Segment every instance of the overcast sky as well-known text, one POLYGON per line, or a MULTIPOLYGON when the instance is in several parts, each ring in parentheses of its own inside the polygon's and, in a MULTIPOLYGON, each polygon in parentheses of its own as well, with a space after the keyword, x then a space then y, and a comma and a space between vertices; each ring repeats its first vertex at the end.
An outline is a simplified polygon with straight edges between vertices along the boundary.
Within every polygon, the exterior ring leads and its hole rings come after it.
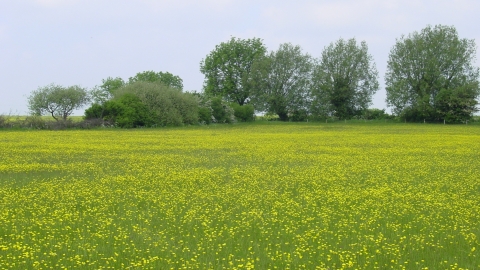
MULTIPOLYGON (((204 78, 199 69, 199 62, 220 43, 229 40, 231 36, 239 38, 261 38, 269 50, 276 50, 281 43, 289 42, 300 47, 317 59, 325 47, 341 38, 347 39, 355 37, 357 41, 366 40, 379 72, 381 88, 374 97, 372 107, 386 108, 385 100, 384 77, 388 55, 397 38, 430 25, 442 24, 455 26, 461 38, 475 39, 477 46, 480 42, 480 0, 299 0, 295 1, 263 0, 41 0, 0 0, 0 114, 27 114, 27 95, 38 87, 54 83, 65 86, 79 85, 90 89, 109 76, 127 79, 139 72, 148 70, 170 72, 183 78, 185 90, 201 90, 204 78)), ((83 110, 75 113, 82 116, 83 110)))

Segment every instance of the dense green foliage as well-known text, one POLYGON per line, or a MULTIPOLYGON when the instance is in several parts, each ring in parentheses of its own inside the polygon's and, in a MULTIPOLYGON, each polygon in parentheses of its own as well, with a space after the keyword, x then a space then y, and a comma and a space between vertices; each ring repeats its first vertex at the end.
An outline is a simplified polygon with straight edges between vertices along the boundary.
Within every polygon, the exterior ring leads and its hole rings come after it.
POLYGON ((213 122, 218 123, 231 123, 235 122, 234 113, 233 109, 229 106, 229 104, 219 97, 213 97, 209 102, 211 109, 213 118, 213 122))
POLYGON ((479 82, 479 68, 474 66, 476 51, 475 40, 460 39, 455 28, 447 26, 438 25, 434 27, 428 26, 421 31, 412 33, 407 36, 402 36, 391 50, 385 77, 387 94, 387 104, 392 107, 394 112, 407 120, 416 121, 438 121, 445 120, 449 122, 457 122, 469 120, 476 110, 477 100, 480 93, 479 82))
POLYGON ((96 86, 91 90, 92 101, 97 104, 104 104, 104 103, 112 98, 115 91, 120 88, 126 85, 125 81, 122 78, 118 77, 115 78, 109 77, 106 79, 102 79, 102 83, 100 86, 96 86))
POLYGON ((234 112, 234 114, 236 121, 243 122, 247 122, 254 121, 255 117, 254 110, 254 106, 250 104, 240 105, 236 103, 232 103, 231 106, 234 112))
POLYGON ((170 125, 193 124, 198 123, 198 103, 194 96, 188 93, 184 93, 179 89, 168 87, 161 83, 153 83, 140 81, 128 85, 117 92, 115 96, 121 96, 127 93, 131 93, 140 98, 140 99, 150 110, 153 114, 156 124, 161 125, 170 125))
POLYGON ((134 77, 130 77, 127 83, 120 78, 113 78, 109 77, 105 80, 102 80, 102 85, 95 87, 92 91, 92 95, 94 99, 94 104, 85 111, 85 119, 101 119, 105 121, 109 124, 113 124, 120 127, 157 126, 195 124, 199 122, 199 104, 197 98, 191 94, 182 92, 183 82, 181 78, 168 72, 161 72, 146 71, 137 73, 134 77))
POLYGON ((364 111, 362 116, 360 117, 366 120, 378 120, 393 119, 393 116, 392 116, 387 113, 386 113, 385 109, 383 109, 369 108, 364 111))
MULTIPOLYGON (((262 40, 257 38, 243 39, 232 37, 229 41, 218 44, 200 63, 200 70, 205 76, 202 94, 183 92, 183 81, 179 76, 166 72, 143 71, 125 81, 119 77, 108 77, 88 93, 78 86, 64 87, 52 84, 32 92, 28 100, 30 112, 34 115, 50 114, 53 118, 66 120, 73 110, 85 106, 90 98, 94 102, 85 112, 85 120, 124 127, 182 125, 243 122, 255 120, 255 114, 267 114, 266 118, 284 121, 335 120, 357 119, 372 120, 393 119, 383 110, 371 109, 372 97, 379 89, 378 71, 365 41, 358 43, 355 38, 347 40, 340 39, 324 48, 319 59, 314 58, 300 48, 289 43, 282 43, 277 50, 269 53, 262 40)), ((480 69, 474 66, 476 51, 475 40, 460 39, 454 27, 438 25, 434 27, 429 26, 419 32, 414 32, 397 40, 390 52, 385 78, 387 95, 386 101, 397 119, 402 121, 467 123, 478 110, 478 99, 480 95, 480 69)))
POLYGON ((109 100, 102 105, 98 104, 94 104, 85 111, 85 119, 95 119, 102 118, 107 122, 123 128, 130 128, 147 126, 151 126, 155 124, 155 122, 152 116, 152 111, 143 103, 139 97, 131 93, 127 93, 115 99, 109 100))
POLYGON ((199 124, 224 123, 232 123, 238 121, 254 121, 254 107, 251 105, 245 105, 241 106, 235 103, 229 103, 220 97, 214 97, 200 93, 195 93, 183 92, 179 89, 169 87, 161 82, 136 81, 128 83, 117 89, 113 93, 111 99, 101 103, 95 103, 85 111, 85 120, 101 119, 108 125, 112 125, 125 128, 147 126, 173 126, 199 124), (139 114, 134 118, 135 113, 139 114))
POLYGON ((172 74, 168 72, 159 72, 149 71, 145 71, 143 72, 137 73, 134 77, 130 77, 128 83, 131 84, 141 81, 146 82, 153 82, 151 83, 159 82, 171 88, 174 88, 182 90, 183 88, 183 80, 178 76, 172 74))
POLYGON ((253 101, 257 110, 277 114, 282 121, 285 121, 296 112, 309 108, 309 98, 311 82, 311 74, 313 66, 313 60, 310 55, 304 54, 299 46, 294 46, 290 43, 280 44, 278 51, 273 51, 267 56, 256 62, 253 69, 254 73, 253 75, 255 87, 253 93, 253 101))
POLYGON ((332 115, 344 119, 348 119, 360 114, 371 105, 372 97, 375 92, 379 89, 378 74, 372 57, 368 52, 368 48, 366 42, 362 41, 359 45, 355 39, 346 40, 340 38, 336 43, 332 43, 327 47, 324 50, 317 66, 314 71, 312 93, 313 102, 312 112, 317 115, 326 116, 332 115))
POLYGON ((235 102, 241 105, 246 104, 251 97, 251 92, 253 87, 251 70, 252 66, 256 60, 263 57, 266 52, 266 48, 260 39, 255 38, 251 39, 237 39, 233 37, 227 42, 223 42, 215 47, 216 48, 205 57, 200 64, 200 71, 205 75, 204 92, 210 95, 222 97, 231 102, 235 102))
POLYGON ((116 90, 112 99, 102 104, 95 104, 85 111, 85 115, 86 119, 97 118, 102 118, 120 127, 153 126, 161 126, 172 125, 176 126, 186 124, 194 124, 198 123, 198 101, 192 94, 184 93, 179 89, 167 87, 163 83, 155 82, 136 81, 116 90))

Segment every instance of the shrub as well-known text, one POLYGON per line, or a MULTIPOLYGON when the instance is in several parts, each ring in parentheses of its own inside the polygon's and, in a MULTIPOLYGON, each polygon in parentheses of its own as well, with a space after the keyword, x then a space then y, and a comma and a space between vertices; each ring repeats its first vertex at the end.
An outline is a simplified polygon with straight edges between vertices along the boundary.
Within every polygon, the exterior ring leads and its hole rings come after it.
POLYGON ((234 111, 234 115, 237 121, 246 122, 253 121, 254 119, 254 109, 253 105, 249 104, 244 105, 240 105, 237 103, 232 103, 231 106, 232 107, 234 111))
POLYGON ((75 126, 81 129, 87 129, 100 127, 113 126, 113 123, 111 123, 100 118, 93 118, 89 119, 86 119, 82 121, 75 124, 75 126))
POLYGON ((40 116, 37 116, 33 115, 35 116, 30 116, 26 117, 21 126, 24 127, 38 129, 45 129, 48 127, 45 120, 40 116))
POLYGON ((94 119, 103 119, 105 107, 103 104, 103 106, 99 104, 95 103, 85 110, 84 117, 85 120, 94 119))
POLYGON ((405 108, 400 115, 400 119, 410 122, 422 122, 426 120, 427 121, 434 121, 433 115, 435 114, 434 109, 429 105, 425 105, 425 107, 415 106, 405 108))
POLYGON ((215 97, 211 99, 211 104, 212 114, 214 118, 214 122, 219 123, 231 123, 235 122, 234 110, 224 101, 219 97, 215 97))
POLYGON ((365 110, 363 114, 363 118, 367 120, 378 120, 391 119, 394 117, 385 112, 385 109, 370 108, 366 110, 365 110))
POLYGON ((293 122, 298 122, 307 121, 308 117, 308 111, 304 109, 300 109, 293 111, 292 116, 291 114, 290 120, 295 121, 293 122))
POLYGON ((184 124, 195 124, 198 120, 198 101, 192 94, 184 93, 179 89, 170 88, 160 83, 153 83, 140 81, 128 85, 118 90, 115 94, 115 98, 118 98, 128 93, 132 94, 138 97, 151 113, 155 124, 164 126, 167 125, 171 125, 176 126, 184 124))
POLYGON ((203 107, 203 106, 198 108, 199 122, 199 123, 204 124, 210 124, 212 121, 212 109, 209 107, 203 107))
POLYGON ((155 123, 152 117, 152 114, 148 107, 140 99, 140 98, 132 94, 126 93, 116 100, 108 101, 106 105, 106 115, 107 119, 111 119, 118 127, 127 128, 139 127, 146 126, 151 126, 155 123))
POLYGON ((0 115, 0 126, 1 128, 6 127, 7 123, 9 119, 4 115, 0 115))

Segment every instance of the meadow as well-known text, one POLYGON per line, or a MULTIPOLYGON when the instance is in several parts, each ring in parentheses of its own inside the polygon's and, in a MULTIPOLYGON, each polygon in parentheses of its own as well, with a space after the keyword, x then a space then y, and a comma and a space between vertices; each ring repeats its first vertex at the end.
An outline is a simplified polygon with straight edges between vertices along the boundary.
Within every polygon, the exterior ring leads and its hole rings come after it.
POLYGON ((121 130, 117 129, 46 131, 18 130, 0 130, 0 269, 480 269, 480 127, 467 125, 344 123, 263 123, 153 129, 121 130))

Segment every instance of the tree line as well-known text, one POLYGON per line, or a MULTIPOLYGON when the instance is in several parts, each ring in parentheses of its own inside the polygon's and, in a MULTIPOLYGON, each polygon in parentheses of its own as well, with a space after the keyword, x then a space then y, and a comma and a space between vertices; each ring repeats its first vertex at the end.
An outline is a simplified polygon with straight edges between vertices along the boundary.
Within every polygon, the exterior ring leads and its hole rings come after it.
MULTIPOLYGON (((325 47, 318 59, 302 51, 300 46, 289 43, 281 44, 277 50, 269 52, 260 38, 245 39, 233 38, 219 44, 200 62, 200 71, 205 77, 203 92, 184 92, 182 78, 167 72, 144 71, 125 81, 121 78, 109 78, 102 80, 102 84, 89 91, 78 86, 64 87, 52 84, 33 91, 28 99, 30 112, 35 115, 49 114, 57 120, 65 120, 74 110, 91 103, 84 116, 86 120, 98 119, 122 127, 157 126, 209 123, 225 123, 254 120, 254 111, 277 115, 281 121, 304 121, 308 119, 322 119, 333 117, 340 119, 384 117, 386 112, 368 108, 372 103, 372 97, 379 89, 378 72, 365 40, 358 43, 355 38, 338 40, 325 47)), ((436 25, 400 37, 390 51, 385 78, 387 96, 386 101, 396 118, 409 121, 450 122, 463 122, 471 119, 477 108, 479 93, 479 68, 474 66, 476 51, 475 40, 461 39, 453 26, 436 25)))

